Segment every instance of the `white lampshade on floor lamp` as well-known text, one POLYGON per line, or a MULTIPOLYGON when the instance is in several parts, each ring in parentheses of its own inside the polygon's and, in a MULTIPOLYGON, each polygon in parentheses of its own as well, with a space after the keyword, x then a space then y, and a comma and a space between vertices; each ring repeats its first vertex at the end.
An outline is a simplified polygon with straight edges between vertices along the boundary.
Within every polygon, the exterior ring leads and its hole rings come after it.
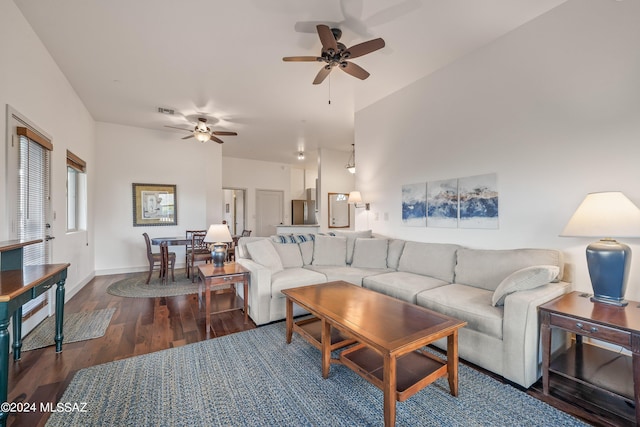
POLYGON ((232 238, 230 234, 228 226, 224 224, 211 224, 203 241, 208 243, 212 243, 213 248, 211 249, 214 267, 223 267, 227 254, 227 242, 232 242, 232 238))
POLYGON ((587 263, 594 293, 591 301, 623 306, 628 303, 624 300, 629 272, 631 256, 631 249, 626 245, 616 241, 613 237, 640 237, 640 209, 621 192, 589 193, 577 209, 560 235, 567 237, 600 237, 599 241, 591 244, 586 248, 587 263))

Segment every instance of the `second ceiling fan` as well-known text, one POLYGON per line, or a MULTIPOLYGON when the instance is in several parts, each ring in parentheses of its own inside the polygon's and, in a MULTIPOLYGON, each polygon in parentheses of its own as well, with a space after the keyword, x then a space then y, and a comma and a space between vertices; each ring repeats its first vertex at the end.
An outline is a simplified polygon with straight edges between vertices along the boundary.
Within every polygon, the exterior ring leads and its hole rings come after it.
POLYGON ((326 25, 316 25, 316 28, 322 45, 321 56, 300 56, 284 57, 282 61, 291 62, 322 62, 326 63, 316 76, 312 84, 321 84, 334 67, 338 67, 347 73, 362 80, 366 79, 370 74, 360 66, 346 60, 357 58, 382 48, 386 45, 382 38, 378 38, 352 46, 348 48, 342 43, 338 42, 342 34, 342 30, 335 28, 331 29, 326 25))
POLYGON ((235 132, 223 131, 212 131, 210 127, 206 124, 207 120, 206 118, 198 118, 198 122, 193 130, 186 129, 167 125, 165 127, 186 131, 191 133, 191 135, 186 136, 181 139, 188 139, 194 137, 201 142, 205 142, 211 140, 216 142, 220 144, 224 143, 224 141, 216 137, 216 135, 221 136, 235 136, 238 134, 235 132))

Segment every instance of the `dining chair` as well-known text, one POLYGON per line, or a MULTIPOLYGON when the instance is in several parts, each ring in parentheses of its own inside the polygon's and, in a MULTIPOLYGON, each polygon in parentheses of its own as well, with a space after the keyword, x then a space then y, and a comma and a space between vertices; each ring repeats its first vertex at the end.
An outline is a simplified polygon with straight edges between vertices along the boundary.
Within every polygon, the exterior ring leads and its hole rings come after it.
MULTIPOLYGON (((145 239, 147 250, 147 256, 149 264, 149 271, 147 279, 145 284, 149 284, 150 280, 153 270, 157 263, 160 274, 160 278, 162 279, 163 266, 162 261, 162 253, 153 253, 152 251, 150 239, 146 231, 143 235, 145 239)), ((170 252, 169 253, 167 249, 167 255, 168 261, 171 271, 173 281, 175 281, 174 276, 174 270, 176 255, 174 252, 170 252)))
POLYGON ((250 236, 252 231, 250 230, 246 230, 245 228, 242 232, 241 237, 248 237, 250 236))
POLYGON ((211 260, 211 252, 208 247, 208 243, 204 243, 204 239, 206 235, 206 230, 200 231, 193 231, 191 235, 192 239, 191 244, 191 249, 187 255, 187 277, 191 277, 193 283, 198 275, 195 272, 195 263, 199 261, 203 261, 207 262, 211 260))

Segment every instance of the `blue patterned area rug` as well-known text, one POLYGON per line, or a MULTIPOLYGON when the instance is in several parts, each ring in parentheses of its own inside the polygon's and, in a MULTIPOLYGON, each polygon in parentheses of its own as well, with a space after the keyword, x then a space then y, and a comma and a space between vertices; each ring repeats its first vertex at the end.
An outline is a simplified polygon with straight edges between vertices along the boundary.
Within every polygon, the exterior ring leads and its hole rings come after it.
MULTIPOLYGON (((77 412, 53 412, 46 426, 296 426, 355 426, 383 424, 383 404, 381 391, 344 366, 332 365, 329 378, 325 380, 321 376, 320 352, 295 334, 291 344, 285 344, 285 324, 281 322, 252 330, 181 347, 109 363, 81 370, 75 376, 60 400, 72 409, 76 403, 77 412)), ((450 396, 447 380, 441 378, 404 402, 397 402, 397 426, 548 426, 553 425, 572 426, 585 425, 576 419, 506 384, 501 383, 461 363, 459 374, 459 397, 450 396)))

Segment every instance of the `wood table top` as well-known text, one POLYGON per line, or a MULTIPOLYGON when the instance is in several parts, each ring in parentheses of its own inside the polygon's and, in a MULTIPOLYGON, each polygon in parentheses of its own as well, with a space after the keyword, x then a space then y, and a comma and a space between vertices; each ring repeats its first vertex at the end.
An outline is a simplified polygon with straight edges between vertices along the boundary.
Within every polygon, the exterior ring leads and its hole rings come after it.
POLYGON ((64 264, 50 264, 31 266, 26 266, 21 270, 9 270, 0 272, 0 302, 6 302, 25 292, 34 287, 39 285, 70 266, 70 263, 64 264))
POLYGON ((235 262, 228 262, 230 263, 225 263, 223 267, 216 267, 212 264, 199 264, 198 268, 205 277, 228 275, 247 273, 249 272, 241 265, 235 262))
POLYGON ((408 303, 386 295, 342 281, 327 283, 288 289, 281 291, 290 299, 309 308, 338 326, 343 325, 360 340, 366 340, 369 344, 386 351, 393 352, 416 341, 435 334, 440 334, 446 330, 454 330, 467 325, 465 322, 413 304, 408 303))
POLYGON ((33 244, 39 243, 43 241, 42 239, 28 240, 22 240, 16 239, 14 240, 4 241, 0 242, 0 252, 4 252, 13 250, 17 249, 33 244))
POLYGON ((614 326, 632 332, 640 331, 640 303, 635 301, 629 301, 627 306, 621 307, 610 304, 590 301, 590 295, 579 291, 575 291, 559 297, 541 306, 542 310, 562 315, 568 315, 585 320, 603 324, 609 326, 614 326))

